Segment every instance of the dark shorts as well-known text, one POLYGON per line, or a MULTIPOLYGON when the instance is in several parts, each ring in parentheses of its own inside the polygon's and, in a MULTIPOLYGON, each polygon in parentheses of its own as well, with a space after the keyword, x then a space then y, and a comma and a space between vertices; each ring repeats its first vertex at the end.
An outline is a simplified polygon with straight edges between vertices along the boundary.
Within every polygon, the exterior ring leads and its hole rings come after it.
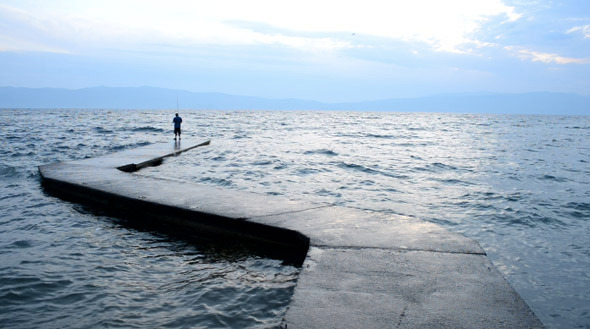
POLYGON ((174 128, 174 133, 175 135, 178 134, 180 135, 181 133, 181 129, 179 128, 174 128))

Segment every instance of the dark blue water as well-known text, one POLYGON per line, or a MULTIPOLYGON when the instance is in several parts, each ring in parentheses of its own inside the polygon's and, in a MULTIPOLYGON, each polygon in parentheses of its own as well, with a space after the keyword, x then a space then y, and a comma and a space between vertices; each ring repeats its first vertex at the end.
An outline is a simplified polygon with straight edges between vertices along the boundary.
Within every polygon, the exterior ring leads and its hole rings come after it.
MULTIPOLYGON (((145 169, 140 174, 283 196, 297 200, 326 202, 429 220, 476 239, 502 273, 549 328, 590 328, 590 117, 473 115, 445 114, 182 111, 185 134, 200 140, 212 139, 212 145, 166 160, 162 166, 145 169)), ((25 110, 1 110, 0 115, 0 302, 0 327, 72 327, 274 327, 280 322, 296 281, 297 268, 231 248, 185 241, 155 232, 138 230, 117 219, 45 195, 40 188, 36 165, 93 156, 162 141, 172 141, 171 111, 25 110)))
POLYGON ((281 262, 246 253, 237 246, 220 246, 199 241, 187 241, 155 232, 135 229, 121 220, 104 216, 95 211, 48 196, 42 192, 36 165, 94 156, 162 141, 169 128, 160 112, 111 111, 50 111, 0 110, 0 237, 0 328, 246 328, 274 328, 280 323, 292 294, 299 269, 281 262))

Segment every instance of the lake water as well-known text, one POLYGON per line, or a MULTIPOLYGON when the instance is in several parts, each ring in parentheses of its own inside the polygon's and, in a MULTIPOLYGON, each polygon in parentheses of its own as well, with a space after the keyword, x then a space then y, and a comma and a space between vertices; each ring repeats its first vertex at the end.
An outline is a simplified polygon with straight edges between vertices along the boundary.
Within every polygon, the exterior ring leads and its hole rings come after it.
MULTIPOLYGON (((137 174, 225 187, 300 200, 329 203, 414 217, 437 223, 478 241, 502 273, 548 328, 590 328, 590 117, 399 113, 243 111, 181 111, 185 139, 212 140, 212 144, 166 160, 161 166, 144 169, 137 174)), ((0 309, 0 327, 25 328, 167 327, 172 328, 252 327, 271 328, 279 325, 297 280, 298 267, 243 251, 239 246, 221 246, 201 241, 189 241, 162 233, 134 228, 123 220, 49 196, 40 187, 37 165, 95 156, 157 142, 172 141, 172 111, 44 110, 0 110, 0 309)))

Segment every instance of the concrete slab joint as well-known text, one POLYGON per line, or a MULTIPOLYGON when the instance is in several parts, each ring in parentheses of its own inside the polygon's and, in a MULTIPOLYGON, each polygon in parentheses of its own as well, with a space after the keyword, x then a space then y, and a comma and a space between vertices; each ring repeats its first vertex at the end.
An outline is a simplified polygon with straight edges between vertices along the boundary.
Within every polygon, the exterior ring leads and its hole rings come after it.
POLYGON ((89 159, 39 166, 43 185, 51 193, 68 200, 88 203, 119 212, 141 214, 141 219, 165 223, 179 229, 248 240, 276 250, 301 264, 301 270, 294 294, 282 324, 286 328, 542 328, 542 324, 526 304, 491 263, 477 242, 433 224, 416 219, 330 205, 299 202, 269 196, 189 183, 182 183, 130 174, 147 166, 160 165, 166 158, 209 143, 193 143, 182 140, 182 144, 161 143, 89 159), (179 195, 172 193, 180 189, 186 192, 179 195))

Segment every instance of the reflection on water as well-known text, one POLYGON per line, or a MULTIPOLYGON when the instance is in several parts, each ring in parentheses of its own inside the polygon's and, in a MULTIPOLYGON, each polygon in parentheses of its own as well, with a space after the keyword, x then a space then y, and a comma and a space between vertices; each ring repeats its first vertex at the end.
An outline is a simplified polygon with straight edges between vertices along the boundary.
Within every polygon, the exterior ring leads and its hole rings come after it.
POLYGON ((0 111, 0 139, 2 143, 0 150, 0 302, 0 328, 98 328, 107 327, 144 328, 148 327, 191 328, 275 328, 280 322, 291 297, 299 269, 279 260, 265 258, 247 251, 239 244, 221 246, 204 241, 187 240, 149 230, 139 230, 125 222, 49 196, 41 190, 36 166, 52 162, 83 158, 162 141, 165 128, 154 125, 161 116, 156 112, 109 111, 0 111))
POLYGON ((199 128, 193 133, 212 136, 212 146, 166 161, 161 167, 148 169, 141 174, 283 196, 290 199, 323 202, 416 217, 437 223, 476 239, 484 248, 491 259, 547 326, 566 328, 590 325, 590 278, 587 270, 590 266, 590 220, 590 165, 590 117, 523 116, 389 113, 249 112, 193 112, 193 120, 208 124, 205 134, 199 128))
MULTIPOLYGON (((162 166, 143 169, 138 174, 282 196, 296 200, 325 202, 422 218, 474 238, 546 325, 563 328, 590 326, 590 245, 588 238, 590 231, 590 117, 383 113, 257 112, 183 111, 183 134, 190 139, 212 140, 212 144, 166 160, 162 166)), ((83 110, 19 111, 1 110, 0 115, 0 201, 3 211, 0 221, 0 327, 260 327, 273 327, 280 322, 295 283, 297 269, 274 260, 203 244, 195 244, 153 232, 138 231, 111 218, 90 213, 77 206, 45 195, 40 189, 36 165, 88 157, 163 141, 172 142, 173 134, 170 119, 175 113, 167 111, 111 111, 83 110)))

